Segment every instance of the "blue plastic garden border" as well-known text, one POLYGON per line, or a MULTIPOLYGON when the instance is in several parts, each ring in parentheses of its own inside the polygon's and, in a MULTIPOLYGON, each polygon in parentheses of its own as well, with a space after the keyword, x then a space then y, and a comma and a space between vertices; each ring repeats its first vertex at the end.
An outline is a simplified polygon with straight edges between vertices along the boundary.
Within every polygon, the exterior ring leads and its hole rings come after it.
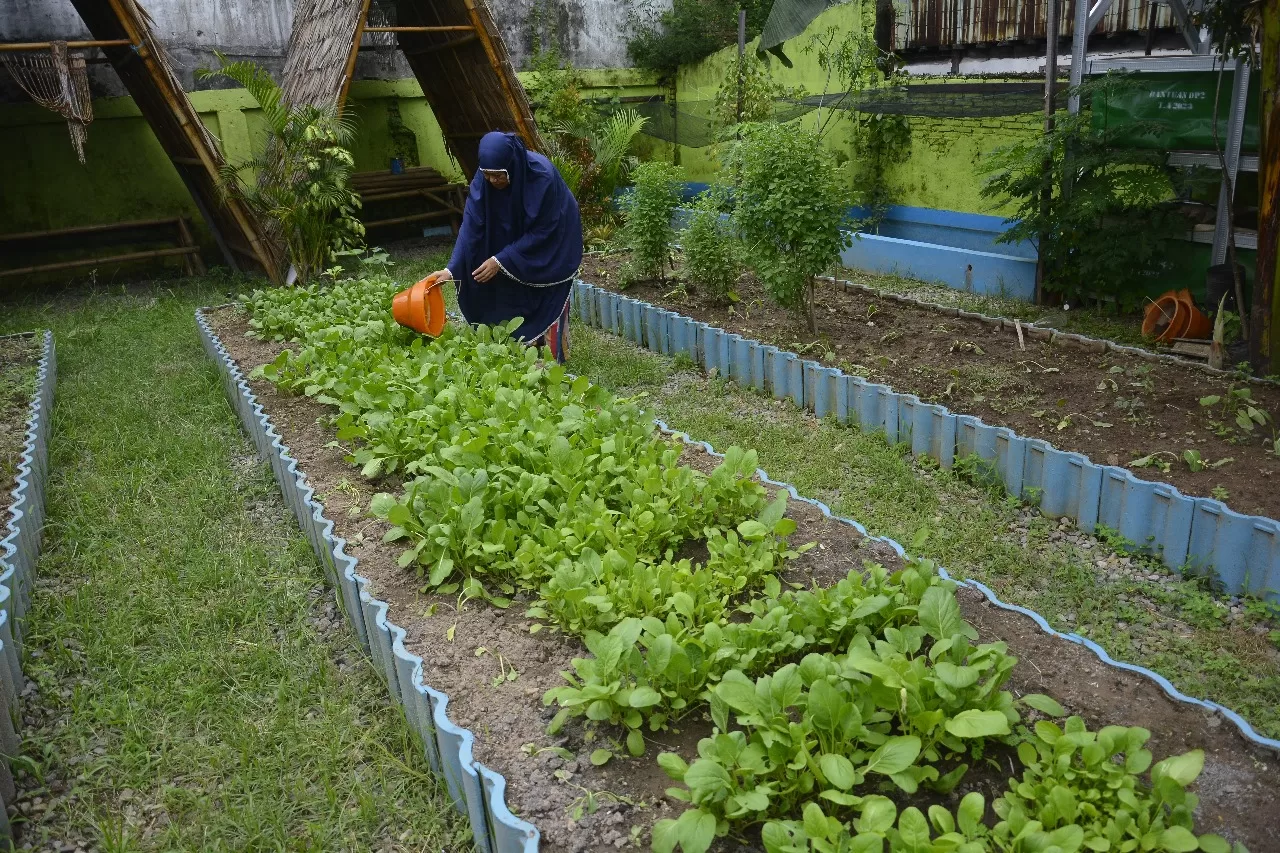
MULTIPOLYGON (((37 368, 36 390, 32 398, 23 448, 19 459, 15 486, 0 540, 0 701, 4 705, 0 717, 0 751, 5 756, 15 756, 21 747, 14 721, 20 720, 18 701, 23 688, 21 663, 22 626, 30 600, 37 559, 40 551, 45 510, 45 490, 48 471, 48 446, 56 377, 56 351, 52 331, 44 331, 42 338, 42 351, 37 368)), ((0 836, 6 837, 10 834, 5 803, 16 793, 7 762, 0 761, 0 836)), ((2 337, 34 337, 35 332, 2 337)))
MULTIPOLYGON (((1073 516, 1085 530, 1105 523, 1135 541, 1144 541, 1147 529, 1157 545, 1181 547, 1216 556, 1237 538, 1254 532, 1267 537, 1268 575, 1280 578, 1277 556, 1280 525, 1268 518, 1241 516, 1214 500, 1186 498, 1170 485, 1139 480, 1123 469, 1096 465, 1081 454, 1062 452, 1042 440, 1023 438, 1007 428, 989 426, 974 416, 958 416, 943 408, 798 356, 578 280, 575 284, 574 300, 579 319, 653 351, 669 355, 684 354, 702 367, 780 399, 788 399, 818 415, 873 431, 883 431, 891 441, 910 444, 913 454, 927 454, 949 468, 958 457, 974 454, 991 463, 1007 489, 1020 497, 1040 488, 1042 510, 1054 516, 1073 516)), ((1280 751, 1280 741, 1258 735, 1243 718, 1223 705, 1183 695, 1165 677, 1144 668, 1113 660, 1100 646, 1077 634, 1056 632, 1039 613, 1000 601, 990 589, 975 581, 964 581, 1001 608, 1030 616, 1044 632, 1090 648, 1107 665, 1149 677, 1171 698, 1223 714, 1252 742, 1280 751)), ((866 534, 865 528, 854 520, 833 515, 823 503, 801 497, 792 486, 771 480, 762 470, 759 476, 866 534)), ((1231 569, 1245 565, 1250 555, 1222 553, 1222 559, 1231 569)), ((906 553, 897 542, 871 537, 889 544, 899 554, 906 553)), ((675 433, 713 453, 711 446, 675 433)))
MULTIPOLYGON (((1062 451, 1041 439, 1023 437, 1008 428, 988 425, 976 416, 956 415, 943 407, 785 351, 581 281, 574 286, 579 319, 663 354, 683 353, 700 366, 779 399, 789 398, 800 407, 871 432, 883 431, 891 442, 910 444, 913 455, 927 454, 949 469, 956 459, 974 455, 985 461, 1010 495, 1036 500, 1044 514, 1070 518, 1089 533, 1104 524, 1176 570, 1213 571, 1228 591, 1280 600, 1280 522, 1266 517, 1241 515, 1215 499, 1188 497, 1169 484, 1140 479, 1122 467, 1096 464, 1082 454, 1062 451)), ((1024 325, 1023 332, 1032 338, 1060 340, 1099 352, 1111 349, 1163 361, 1162 355, 1024 325)), ((998 324, 1010 322, 952 308, 950 314, 998 324)))
POLYGON ((505 804, 505 778, 473 759, 473 733, 454 724, 447 717, 448 696, 430 687, 425 681, 426 665, 422 658, 407 651, 403 644, 405 631, 388 619, 389 604, 371 596, 366 579, 357 573, 358 560, 345 552, 345 540, 335 535, 333 523, 324 515, 324 509, 241 372, 207 322, 203 308, 196 311, 196 319, 204 349, 218 367, 227 395, 261 458, 268 461, 285 498, 324 569, 329 583, 336 589, 350 624, 418 738, 432 771, 443 777, 454 805, 470 822, 479 853, 536 853, 541 835, 536 827, 512 814, 505 804))

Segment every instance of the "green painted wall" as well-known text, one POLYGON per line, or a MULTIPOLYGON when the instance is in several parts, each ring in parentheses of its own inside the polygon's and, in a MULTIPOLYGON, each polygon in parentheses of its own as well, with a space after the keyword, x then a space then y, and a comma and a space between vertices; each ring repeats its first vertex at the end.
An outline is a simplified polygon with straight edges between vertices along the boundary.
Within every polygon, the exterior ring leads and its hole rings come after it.
MULTIPOLYGON (((909 118, 912 134, 909 159, 891 168, 889 176, 900 204, 991 214, 1003 212, 979 196, 983 181, 978 165, 982 156, 993 149, 1040 133, 1041 121, 1037 115, 977 119, 909 118)), ((809 95, 840 91, 839 81, 827 79, 814 52, 804 52, 809 40, 835 27, 844 32, 859 28, 868 29, 874 27, 874 2, 854 2, 829 8, 812 23, 805 34, 787 43, 786 50, 795 67, 789 69, 771 58, 769 65, 773 78, 787 87, 801 87, 809 95)), ((736 47, 730 47, 678 73, 677 99, 685 103, 710 101, 734 67, 736 47)), ((681 148, 680 161, 693 181, 709 181, 719 169, 712 149, 681 148)), ((824 137, 829 147, 852 158, 851 169, 859 168, 851 140, 851 121, 842 115, 829 125, 824 137)), ((813 129, 826 119, 826 111, 815 111, 797 120, 797 125, 813 129)), ((916 78, 913 83, 945 82, 936 78, 916 78)), ((946 82, 961 82, 964 78, 946 78, 946 82)), ((755 42, 747 47, 753 54, 755 42)))
MULTIPOLYGON (((95 100, 84 165, 77 161, 62 117, 30 103, 0 105, 0 233, 26 232, 74 226, 187 215, 192 221, 211 261, 215 256, 212 242, 182 182, 130 97, 95 100)), ((453 175, 458 169, 447 153, 438 124, 415 79, 392 81, 358 81, 352 85, 350 107, 358 123, 358 137, 353 151, 358 171, 387 169, 396 154, 453 175), (403 129, 393 133, 391 117, 396 110, 403 129)), ((265 144, 266 130, 259 109, 244 89, 190 92, 191 101, 231 163, 244 163, 265 144)), ((650 77, 631 71, 587 71, 582 74, 594 94, 646 95, 660 92, 650 77)), ((648 155, 668 156, 662 148, 648 144, 648 155)), ((75 258, 75 246, 60 255, 75 258)), ((42 256, 29 261, 34 264, 49 258, 42 256)))

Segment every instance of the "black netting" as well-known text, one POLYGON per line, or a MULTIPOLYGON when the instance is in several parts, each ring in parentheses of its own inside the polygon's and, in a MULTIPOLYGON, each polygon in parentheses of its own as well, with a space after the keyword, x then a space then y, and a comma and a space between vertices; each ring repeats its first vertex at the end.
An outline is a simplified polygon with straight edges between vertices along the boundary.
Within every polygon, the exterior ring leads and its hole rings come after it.
MULTIPOLYGON (((773 120, 781 122, 791 121, 819 108, 838 109, 869 114, 886 114, 938 118, 978 118, 1023 115, 1039 112, 1043 108, 1044 84, 1035 82, 994 82, 915 84, 809 96, 798 100, 781 99, 774 105, 773 120)), ((655 96, 647 102, 626 104, 649 119, 644 132, 649 136, 695 149, 712 144, 722 127, 715 115, 714 102, 710 100, 680 100, 673 106, 664 96, 655 96)), ((1060 84, 1060 91, 1065 92, 1065 85, 1060 84)))

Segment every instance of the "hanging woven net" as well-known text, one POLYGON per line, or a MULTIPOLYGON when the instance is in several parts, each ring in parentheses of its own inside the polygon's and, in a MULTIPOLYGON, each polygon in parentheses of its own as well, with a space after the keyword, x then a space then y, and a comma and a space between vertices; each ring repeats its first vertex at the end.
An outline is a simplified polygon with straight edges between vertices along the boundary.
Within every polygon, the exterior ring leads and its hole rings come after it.
POLYGON ((85 164, 84 143, 87 137, 87 126, 92 120, 92 107, 84 58, 81 54, 69 55, 66 41, 51 42, 48 50, 0 52, 0 57, 16 82, 40 105, 66 117, 71 140, 80 163, 85 164))

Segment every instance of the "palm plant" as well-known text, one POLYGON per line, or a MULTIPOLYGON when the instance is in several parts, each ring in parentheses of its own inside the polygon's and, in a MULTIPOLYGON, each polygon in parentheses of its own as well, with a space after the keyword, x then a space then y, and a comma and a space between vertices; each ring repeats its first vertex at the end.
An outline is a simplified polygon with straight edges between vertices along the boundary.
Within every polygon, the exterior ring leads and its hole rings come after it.
POLYGON ((637 161, 630 153, 634 139, 643 129, 648 119, 629 108, 617 112, 605 119, 581 118, 575 121, 553 125, 549 137, 549 156, 582 206, 588 219, 595 220, 606 216, 609 202, 616 190, 626 182, 637 161))
POLYGON ((355 164, 348 149, 354 137, 354 125, 334 107, 323 108, 310 105, 292 106, 284 102, 282 91, 263 68, 250 61, 230 62, 218 52, 221 68, 197 70, 199 79, 228 78, 246 89, 258 104, 268 127, 268 140, 263 153, 240 165, 224 164, 219 178, 224 192, 235 194, 272 227, 283 241, 298 282, 304 284, 330 264, 338 252, 363 246, 364 227, 356 217, 361 205, 359 196, 350 189, 349 180, 355 164))

